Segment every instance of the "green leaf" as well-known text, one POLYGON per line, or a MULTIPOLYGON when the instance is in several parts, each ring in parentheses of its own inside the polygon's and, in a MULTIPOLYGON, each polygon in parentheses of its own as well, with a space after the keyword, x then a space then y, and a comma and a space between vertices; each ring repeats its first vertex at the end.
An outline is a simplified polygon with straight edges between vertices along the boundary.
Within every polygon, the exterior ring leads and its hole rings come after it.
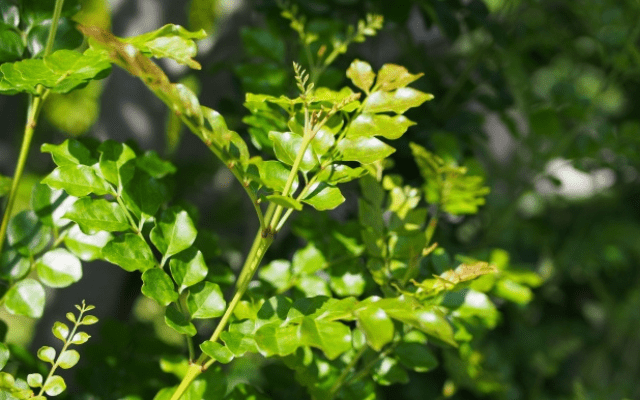
POLYGON ((43 312, 45 301, 45 293, 41 284, 33 279, 28 278, 14 284, 5 295, 5 306, 10 313, 19 315, 23 315, 34 318, 40 318, 43 312))
POLYGON ((122 39, 123 42, 132 44, 145 55, 160 58, 170 58, 181 64, 187 65, 191 68, 201 70, 201 65, 192 58, 197 54, 197 47, 194 40, 204 39, 207 35, 203 29, 196 32, 191 32, 178 25, 168 24, 156 30, 137 36, 122 39))
POLYGON ((156 264, 155 258, 147 243, 137 235, 133 234, 125 234, 111 240, 102 250, 102 257, 106 260, 121 267, 125 270, 131 272, 138 270, 143 272, 153 268, 156 264))
POLYGON ((241 357, 247 352, 253 352, 257 351, 256 344, 253 338, 246 335, 240 332, 232 332, 226 331, 221 333, 220 338, 224 341, 226 345, 233 354, 237 357, 241 357))
POLYGON ((53 328, 52 326, 52 331, 53 335, 63 342, 67 343, 66 342, 68 336, 70 331, 67 325, 61 322, 55 322, 53 328))
POLYGON ((43 387, 46 394, 50 396, 56 396, 60 394, 66 390, 66 384, 63 378, 57 375, 53 375, 46 381, 43 387))
POLYGON ((111 140, 107 140, 98 147, 98 151, 101 153, 99 162, 99 166, 103 177, 110 183, 120 189, 124 184, 130 180, 133 175, 134 169, 133 163, 127 162, 136 158, 136 154, 130 147, 125 144, 111 140))
POLYGON ((165 315, 165 323, 170 327, 179 333, 192 337, 196 335, 197 331, 195 327, 184 314, 181 313, 174 305, 170 305, 170 306, 166 308, 165 315))
POLYGON ((406 87, 406 86, 415 81, 424 75, 423 73, 416 74, 412 74, 403 66, 392 64, 385 64, 378 72, 376 84, 376 89, 386 91, 390 91, 406 87))
POLYGON ((38 373, 35 373, 27 375, 27 382, 30 387, 42 387, 43 383, 43 376, 38 373))
POLYGON ((337 358, 341 354, 347 351, 351 348, 351 333, 349 327, 339 322, 326 321, 309 317, 304 317, 300 326, 300 334, 304 343, 309 346, 315 347, 323 351, 329 360, 337 358))
POLYGON ((159 179, 164 178, 165 176, 174 174, 176 171, 176 167, 168 161, 162 160, 155 151, 147 151, 143 155, 136 158, 136 166, 146 172, 154 178, 159 179))
POLYGON ((331 291, 327 283, 324 279, 319 276, 313 275, 304 275, 297 280, 295 287, 301 291, 304 295, 308 297, 319 296, 331 296, 331 291))
POLYGON ((286 260, 274 260, 259 269, 258 276, 263 280, 268 282, 277 289, 288 288, 291 277, 291 264, 286 260))
POLYGON ((86 343, 91 336, 84 332, 76 332, 69 342, 71 344, 78 345, 86 343))
MULTIPOLYGON (((269 138, 274 144, 274 149, 276 157, 281 161, 289 166, 293 165, 298 154, 301 150, 303 143, 303 137, 291 132, 279 132, 273 131, 269 133, 269 138)), ((300 163, 300 169, 305 172, 308 172, 318 165, 319 159, 312 147, 313 146, 307 146, 300 163)))
POLYGON ((346 137, 368 137, 381 136, 385 138, 394 140, 400 138, 407 130, 411 126, 415 125, 415 123, 402 115, 391 116, 380 114, 371 114, 363 113, 354 119, 349 126, 346 137))
POLYGON ((178 298, 178 293, 175 291, 173 282, 169 276, 162 269, 156 268, 145 271, 142 276, 143 284, 141 291, 144 295, 154 300, 164 307, 171 303, 176 301, 178 298))
POLYGON ((8 361, 10 356, 10 352, 8 348, 4 343, 0 343, 0 370, 2 370, 6 365, 8 361))
POLYGON ((0 63, 11 62, 20 59, 24 53, 25 47, 20 34, 7 25, 0 23, 0 63))
POLYGON ((242 28, 240 32, 244 51, 252 56, 264 58, 280 63, 285 57, 285 45, 283 41, 280 37, 273 34, 268 30, 260 28, 242 28))
MULTIPOLYGON (((281 193, 284 189, 287 180, 290 174, 291 170, 282 163, 275 160, 264 161, 260 160, 256 165, 259 171, 260 182, 268 188, 281 193)), ((290 191, 295 192, 299 184, 297 175, 290 191)))
POLYGON ((233 360, 234 355, 229 349, 229 348, 217 342, 205 341, 200 345, 200 349, 206 354, 213 359, 223 364, 227 364, 233 360))
POLYGON ((374 162, 385 158, 394 153, 395 149, 378 139, 373 137, 361 137, 346 137, 339 141, 337 147, 341 155, 340 160, 345 161, 356 161, 362 164, 370 164, 374 162))
POLYGON ((104 179, 98 176, 92 167, 84 165, 68 165, 57 168, 41 181, 55 189, 63 189, 69 194, 76 197, 83 197, 93 193, 99 196, 110 194, 114 194, 111 188, 104 179))
POLYGON ((63 216, 76 200, 76 198, 68 195, 62 190, 54 190, 44 184, 38 183, 34 185, 31 198, 31 206, 38 218, 44 225, 61 227, 71 222, 67 219, 63 218, 63 216))
MULTIPOLYGON (((98 322, 98 318, 92 315, 85 315, 79 323, 79 325, 92 325, 98 322)), ((87 310, 90 310, 88 307, 87 310)))
POLYGON ((348 166, 340 164, 331 164, 319 172, 317 176, 318 181, 325 182, 330 185, 334 186, 341 183, 345 183, 361 177, 367 174, 367 172, 363 167, 352 168, 348 166))
POLYGON ((214 318, 222 315, 226 308, 226 303, 219 286, 217 284, 205 281, 195 285, 190 288, 187 298, 187 306, 192 317, 192 318, 199 319, 214 318))
POLYGON ((356 59, 350 65, 346 72, 346 76, 350 79, 355 86, 362 90, 368 94, 370 89, 373 84, 375 78, 375 74, 372 69, 369 63, 356 59))
POLYGON ((493 288, 493 294, 506 300, 519 304, 524 305, 530 302, 533 297, 532 291, 527 287, 510 279, 500 279, 493 288))
POLYGON ((259 350, 266 358, 274 355, 283 356, 291 354, 302 344, 297 332, 298 328, 295 326, 279 326, 272 324, 267 324, 258 329, 255 334, 255 340, 259 350))
POLYGON ((92 261, 102 257, 102 253, 105 246, 114 238, 111 234, 105 231, 100 231, 92 235, 87 235, 82 232, 78 225, 74 225, 66 231, 67 233, 64 238, 64 243, 68 250, 70 251, 83 261, 92 261))
POLYGON ((310 187, 309 192, 302 201, 312 206, 317 210, 321 211, 334 209, 345 201, 345 198, 343 197, 341 192, 337 187, 331 186, 324 182, 317 182, 310 187))
POLYGON ((6 233, 9 244, 21 254, 27 256, 32 256, 44 250, 51 239, 51 228, 42 224, 33 210, 25 210, 15 215, 9 222, 6 233))
POLYGON ((117 203, 111 202, 104 199, 92 199, 88 197, 84 197, 75 202, 71 208, 64 216, 69 219, 77 223, 85 234, 93 234, 99 231, 106 231, 111 232, 126 231, 131 229, 125 213, 117 203))
POLYGON ((174 280, 179 288, 179 292, 181 292, 186 288, 194 285, 202 281, 207 275, 208 269, 203 256, 201 252, 195 248, 193 247, 179 253, 172 258, 170 262, 170 270, 174 280))
POLYGON ((397 383, 407 383, 409 379, 407 372, 401 367, 395 359, 388 357, 384 357, 376 366, 372 375, 372 376, 377 383, 381 385, 388 386, 397 383))
POLYGON ((327 265, 327 261, 321 252, 317 249, 313 243, 308 243, 305 247, 295 252, 292 259, 293 271, 295 275, 306 274, 312 274, 319 270, 324 269, 327 265))
POLYGON ((164 259, 188 248, 193 244, 197 235, 197 231, 188 213, 175 207, 172 207, 162 212, 161 217, 157 219, 155 225, 150 234, 151 240, 158 250, 164 255, 164 259))
POLYGON ((44 254, 41 258, 37 260, 36 265, 38 276, 41 282, 50 287, 57 288, 67 287, 73 283, 78 282, 82 277, 82 266, 80 260, 74 255, 64 249, 54 249, 44 254))
POLYGON ((11 178, 1 175, 0 176, 0 197, 2 197, 9 193, 11 188, 12 180, 11 178))
MULTIPOLYGON (((228 129, 223 117, 216 111, 206 107, 201 106, 202 113, 205 121, 202 139, 227 166, 231 169, 236 169, 235 164, 238 163, 243 166, 249 161, 249 153, 247 145, 241 137, 235 132, 228 129)), ((243 169, 239 169, 239 172, 244 173, 243 169)))
POLYGON ((277 194, 273 194, 265 196, 267 200, 277 205, 287 208, 294 209, 298 211, 302 210, 303 206, 299 201, 290 197, 277 194))
POLYGON ((46 143, 41 146, 41 152, 51 154, 52 158, 56 165, 62 167, 66 166, 85 165, 90 166, 96 163, 98 161, 93 158, 89 149, 80 142, 74 139, 68 139, 58 145, 48 144, 46 143))
POLYGON ((377 351, 381 351, 382 347, 393 340, 394 332, 394 326, 392 321, 382 309, 373 307, 371 307, 357 312, 358 326, 364 331, 367 343, 371 348, 377 351))
POLYGON ((130 210, 139 218, 147 219, 155 215, 158 210, 168 196, 167 188, 163 183, 141 170, 136 170, 132 178, 125 184, 123 194, 123 199, 128 209, 130 210))
POLYGON ((37 352, 37 356, 40 360, 53 364, 56 356, 56 350, 52 347, 46 346, 42 346, 37 352))
POLYGON ((75 350, 67 350, 61 353, 57 361, 59 366, 64 369, 69 369, 76 365, 80 358, 79 353, 75 350))
POLYGON ((0 278, 7 280, 12 280, 16 281, 24 277, 30 272, 31 264, 28 257, 23 256, 11 248, 4 249, 0 257, 0 278))
POLYGON ((390 92, 377 91, 372 93, 364 100, 363 113, 370 113, 393 112, 397 114, 402 114, 411 108, 419 106, 425 102, 434 98, 433 94, 428 94, 412 88, 406 87, 390 92))
POLYGON ((90 80, 103 78, 110 72, 111 64, 103 52, 88 49, 82 54, 76 51, 66 50, 58 50, 43 59, 29 59, 11 63, 5 63, 0 66, 0 93, 7 94, 14 94, 20 92, 25 92, 36 95, 38 85, 42 85, 56 93, 67 93, 78 87, 86 85, 90 80))
POLYGON ((405 342, 399 344, 394 350, 395 354, 402 365, 417 372, 426 372, 435 368, 438 366, 438 360, 430 349, 421 343, 409 343, 405 342))

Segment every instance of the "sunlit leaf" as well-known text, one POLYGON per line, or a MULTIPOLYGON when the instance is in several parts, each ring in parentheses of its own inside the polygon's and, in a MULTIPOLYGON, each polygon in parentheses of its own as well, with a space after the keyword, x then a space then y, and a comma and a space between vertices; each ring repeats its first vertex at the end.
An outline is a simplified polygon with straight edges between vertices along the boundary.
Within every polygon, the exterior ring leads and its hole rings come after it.
POLYGON ((365 99, 364 103, 363 112, 368 113, 393 112, 397 114, 402 114, 411 108, 418 107, 428 100, 432 100, 434 96, 409 87, 405 87, 396 90, 392 92, 378 91, 372 93, 365 99))
POLYGON ((226 303, 219 286, 217 284, 205 281, 195 285, 190 288, 187 298, 187 306, 192 317, 192 318, 199 319, 214 318, 222 315, 226 308, 226 303))
POLYGON ((121 267, 125 270, 130 272, 138 270, 143 272, 154 267, 156 263, 154 255, 145 240, 134 234, 126 234, 115 238, 108 242, 102 250, 102 257, 106 260, 121 267))
POLYGON ((163 211, 159 219, 156 220, 156 224, 151 232, 151 240, 156 247, 162 252, 165 258, 175 254, 190 247, 193 243, 197 235, 197 231, 190 217, 186 211, 174 207, 163 211))
POLYGON ((44 289, 40 283, 32 279, 28 278, 14 284, 5 295, 5 306, 10 313, 14 314, 23 315, 34 318, 40 318, 43 312, 45 300, 45 294, 44 289))
POLYGON ((65 217, 77 223, 85 234, 92 234, 101 231, 115 232, 124 231, 131 229, 130 225, 125 213, 117 203, 108 201, 104 199, 92 199, 88 197, 84 197, 75 202, 71 208, 65 215, 65 217))
POLYGON ((367 93, 373 84, 375 78, 375 74, 372 69, 369 63, 355 59, 351 64, 347 70, 346 75, 352 82, 355 86, 367 93))
POLYGON ((202 281, 207 275, 208 269, 203 256, 201 252, 193 247, 190 248, 175 255, 170 262, 170 271, 181 293, 186 288, 194 285, 202 281))
POLYGON ((385 158, 395 152, 395 149, 378 139, 373 137, 346 137, 338 142, 337 147, 341 155, 340 159, 344 161, 356 161, 365 164, 370 164, 374 162, 385 158))
POLYGON ((40 281, 49 287, 58 288, 66 287, 78 281, 82 278, 82 266, 80 260, 74 255, 64 249, 53 249, 44 254, 36 263, 36 268, 40 281))
POLYGON ((108 185, 102 178, 97 175, 93 168, 85 165, 68 165, 57 168, 41 181, 55 189, 63 189, 69 194, 76 197, 83 197, 93 193, 100 196, 105 194, 112 193, 112 189, 108 185))
POLYGON ((164 307, 173 302, 178 299, 178 293, 175 291, 173 282, 169 276, 163 270, 156 268, 145 271, 142 276, 143 284, 141 290, 144 295, 154 300, 164 307))
POLYGON ((328 185, 324 182, 318 182, 311 186, 307 195, 301 201, 314 207, 315 209, 320 211, 325 210, 330 210, 335 208, 344 202, 345 200, 341 192, 337 187, 328 185))

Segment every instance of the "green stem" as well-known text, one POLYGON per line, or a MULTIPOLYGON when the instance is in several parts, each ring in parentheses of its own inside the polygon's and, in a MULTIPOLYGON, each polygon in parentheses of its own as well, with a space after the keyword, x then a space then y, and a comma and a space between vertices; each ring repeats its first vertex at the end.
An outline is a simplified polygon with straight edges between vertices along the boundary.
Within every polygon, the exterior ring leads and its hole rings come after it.
POLYGON ((364 354, 368 347, 365 344, 354 356, 347 366, 346 365, 341 374, 338 378, 334 384, 330 389, 329 400, 333 400, 333 399, 345 382, 346 379, 358 362, 364 354))
MULTIPOLYGON (((34 132, 44 99, 49 92, 41 86, 39 86, 35 97, 30 100, 28 116, 18 161, 14 175, 10 192, 6 208, 4 212, 2 223, 0 226, 0 254, 2 254, 2 250, 10 217, 12 212, 21 178, 24 170, 34 132)), ((56 0, 52 22, 44 53, 44 57, 48 56, 52 50, 64 0, 56 0)))
MULTIPOLYGON (((234 296, 227 306, 225 312, 209 340, 216 343, 225 328, 237 305, 246 291, 253 276, 266 252, 273 241, 273 235, 263 235, 260 230, 255 238, 254 243, 242 269, 239 280, 238 287, 234 296)), ((179 400, 191 383, 205 370, 215 362, 203 353, 194 364, 190 366, 187 373, 178 387, 172 396, 171 400, 179 400)))

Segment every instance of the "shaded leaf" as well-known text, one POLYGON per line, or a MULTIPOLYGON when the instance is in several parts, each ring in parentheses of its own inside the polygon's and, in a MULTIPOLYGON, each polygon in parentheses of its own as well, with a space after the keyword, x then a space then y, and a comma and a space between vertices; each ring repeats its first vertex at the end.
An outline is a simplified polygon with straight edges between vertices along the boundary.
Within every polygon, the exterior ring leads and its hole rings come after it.
POLYGON ((221 363, 226 364, 232 361, 235 355, 225 346, 217 342, 205 341, 200 346, 201 350, 210 357, 215 360, 221 363))
POLYGON ((170 270, 174 280, 179 288, 179 292, 181 292, 186 288, 194 285, 202 281, 207 275, 208 269, 203 256, 201 252, 195 248, 193 247, 179 253, 172 258, 170 262, 170 270))
POLYGON ((124 184, 130 180, 133 175, 133 164, 127 162, 136 158, 136 154, 130 147, 125 144, 110 140, 106 140, 98 148, 100 154, 99 166, 103 176, 106 180, 120 189, 124 184))
POLYGON ((191 337, 196 335, 197 331, 195 327, 184 314, 182 314, 174 305, 170 305, 172 306, 167 307, 165 313, 165 323, 170 327, 179 333, 191 337))
POLYGON ((157 264, 154 255, 145 240, 134 234, 125 234, 111 240, 102 250, 102 257, 106 260, 121 267, 125 270, 130 272, 138 270, 143 272, 152 268, 157 264))
POLYGON ((20 212, 10 219, 6 233, 8 243, 21 254, 27 256, 32 256, 44 250, 51 239, 51 228, 42 224, 33 210, 26 210, 20 212))
MULTIPOLYGON (((269 138, 274 144, 274 149, 276 157, 281 161, 289 166, 293 165, 298 154, 301 150, 304 141, 303 137, 291 132, 279 132, 273 131, 269 133, 269 138)), ((308 172, 318 165, 319 159, 312 146, 307 146, 300 163, 300 169, 305 172, 308 172)))
POLYGON ((144 295, 154 300, 164 307, 171 303, 176 301, 178 298, 178 294, 174 288, 173 282, 169 276, 162 270, 158 268, 154 268, 146 271, 142 274, 143 285, 141 290, 144 295))
POLYGON ((226 303, 219 287, 217 284, 205 281, 195 285, 190 288, 187 298, 187 306, 192 318, 199 319, 214 318, 222 315, 226 308, 226 303))
POLYGON ((265 196, 266 199, 271 202, 282 207, 294 209, 298 211, 302 210, 303 206, 299 201, 290 197, 277 194, 273 194, 265 196))

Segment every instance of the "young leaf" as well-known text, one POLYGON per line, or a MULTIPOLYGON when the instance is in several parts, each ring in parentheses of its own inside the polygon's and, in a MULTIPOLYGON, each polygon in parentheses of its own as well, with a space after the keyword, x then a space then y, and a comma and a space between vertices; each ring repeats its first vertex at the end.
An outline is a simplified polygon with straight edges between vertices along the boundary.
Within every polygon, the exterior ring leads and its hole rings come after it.
POLYGON ((34 373, 32 374, 27 375, 27 382, 30 387, 34 387, 34 388, 38 387, 42 387, 43 383, 43 376, 38 373, 34 373))
MULTIPOLYGON (((274 149, 276 157, 282 162, 287 165, 292 166, 294 163, 298 153, 300 152, 303 142, 303 137, 291 132, 279 132, 273 131, 269 133, 269 138, 274 144, 274 149)), ((312 146, 307 146, 300 164, 300 169, 305 172, 308 172, 318 165, 319 159, 312 146)))
POLYGON ((66 390, 66 384, 63 378, 57 375, 53 375, 46 381, 43 387, 46 394, 50 396, 56 396, 60 394, 66 390))
POLYGON ((415 123, 402 115, 390 116, 382 114, 371 114, 363 113, 354 119, 349 126, 346 137, 368 137, 381 136, 385 138, 394 140, 400 138, 407 130, 411 126, 415 125, 415 123))
POLYGON ((56 356, 56 350, 52 347, 46 346, 42 346, 37 352, 37 356, 40 360, 53 364, 56 356))
POLYGON ((78 345, 86 343, 91 336, 84 332, 76 332, 69 342, 71 344, 78 345))
POLYGON ((166 258, 190 247, 193 243, 197 235, 197 231, 190 217, 186 211, 173 207, 162 212, 161 217, 155 221, 156 223, 150 234, 151 240, 156 247, 166 258))
POLYGON ((82 54, 78 52, 69 50, 58 50, 43 59, 28 59, 13 63, 5 63, 0 66, 0 93, 7 94, 14 94, 20 92, 25 92, 36 95, 38 85, 42 85, 57 93, 67 93, 76 88, 86 85, 90 80, 103 78, 110 72, 111 64, 103 52, 88 49, 82 54))
POLYGON ((222 315, 226 308, 226 303, 218 285, 210 282, 205 281, 191 287, 187 297, 187 305, 192 318, 199 319, 214 318, 222 315))
POLYGON ((397 114, 402 114, 411 108, 418 107, 426 101, 432 100, 434 96, 409 87, 404 87, 391 92, 377 91, 370 94, 364 101, 363 112, 368 113, 394 112, 397 114))
POLYGON ((67 230, 67 234, 64 238, 64 243, 68 250, 70 251, 83 261, 92 261, 102 257, 103 250, 109 242, 113 239, 113 235, 105 231, 100 231, 92 235, 87 235, 82 232, 78 225, 75 224, 67 230))
POLYGON ((311 186, 309 192, 302 201, 312 206, 317 210, 321 211, 334 209, 345 201, 345 199, 342 195, 341 191, 336 187, 330 186, 324 182, 318 182, 311 186))
POLYGON ((93 193, 99 196, 110 194, 114 194, 111 188, 104 179, 98 176, 92 167, 84 165, 68 165, 57 168, 41 181, 55 189, 63 189, 69 194, 76 197, 83 197, 93 193))
POLYGON ((184 314, 182 314, 174 305, 170 305, 172 306, 167 307, 165 313, 165 323, 170 327, 179 333, 191 337, 196 335, 197 331, 195 327, 184 314))
POLYGON ((178 293, 175 291, 173 282, 169 276, 162 270, 157 268, 146 270, 142 275, 143 285, 141 290, 144 295, 154 300, 164 307, 173 302, 178 299, 178 293))
POLYGON ((416 74, 412 74, 403 66, 392 64, 385 64, 378 72, 376 84, 376 88, 383 91, 390 91, 406 87, 406 86, 415 81, 424 75, 423 73, 416 74))
POLYGON ((235 355, 229 350, 229 348, 217 342, 205 341, 200 346, 201 350, 210 357, 215 360, 221 363, 226 364, 232 361, 235 355))
POLYGON ((76 365, 80 358, 79 353, 75 350, 67 350, 61 353, 57 361, 59 366, 64 369, 69 369, 76 365))
POLYGON ((175 255, 170 262, 170 270, 175 282, 179 288, 179 292, 202 281, 207 275, 208 269, 203 256, 201 252, 195 248, 192 247, 175 255))
POLYGON ((55 335, 54 336, 61 340, 61 341, 66 342, 67 339, 70 331, 67 325, 61 322, 55 322, 51 332, 55 335))
POLYGON ((10 313, 14 314, 23 315, 34 318, 40 318, 43 312, 45 300, 45 293, 41 284, 33 279, 28 278, 14 284, 5 295, 5 306, 10 313))
POLYGON ((82 266, 80 260, 74 255, 64 249, 54 249, 44 254, 36 263, 36 268, 41 282, 50 287, 57 288, 67 287, 73 283, 78 282, 82 277, 82 266))
POLYGON ((111 202, 104 199, 92 199, 89 197, 84 197, 75 202, 71 209, 65 215, 65 217, 77 223, 85 234, 93 234, 99 231, 106 231, 110 232, 125 231, 131 229, 130 225, 125 213, 117 203, 111 202))
POLYGON ((185 64, 194 69, 201 69, 200 64, 192 58, 197 54, 197 47, 194 40, 204 39, 207 35, 203 29, 196 32, 191 32, 178 25, 168 24, 157 30, 133 37, 122 39, 124 43, 128 43, 134 46, 147 56, 152 56, 158 58, 170 58, 181 64, 185 64))
POLYGON ((347 70, 346 75, 352 82, 354 85, 362 90, 368 94, 370 89, 373 84, 375 78, 375 74, 372 69, 369 63, 355 59, 351 64, 347 70))
POLYGON ((48 144, 46 143, 41 146, 41 152, 46 153, 50 153, 55 164, 60 167, 66 166, 85 165, 90 166, 96 163, 97 160, 93 158, 89 149, 80 142, 74 139, 68 139, 58 145, 48 144))
MULTIPOLYGON (((92 315, 85 315, 79 323, 79 325, 92 325, 98 322, 98 318, 92 315)), ((86 311, 88 311, 91 309, 87 308, 86 311)))
POLYGON ((121 267, 125 270, 131 272, 138 270, 143 272, 152 268, 156 265, 156 260, 151 250, 145 240, 134 234, 125 234, 110 240, 102 250, 102 257, 106 260, 121 267))
POLYGON ((362 164, 370 164, 376 161, 384 159, 395 152, 395 149, 378 139, 373 137, 346 137, 340 141, 338 143, 337 147, 341 155, 340 160, 345 161, 356 161, 362 164))

